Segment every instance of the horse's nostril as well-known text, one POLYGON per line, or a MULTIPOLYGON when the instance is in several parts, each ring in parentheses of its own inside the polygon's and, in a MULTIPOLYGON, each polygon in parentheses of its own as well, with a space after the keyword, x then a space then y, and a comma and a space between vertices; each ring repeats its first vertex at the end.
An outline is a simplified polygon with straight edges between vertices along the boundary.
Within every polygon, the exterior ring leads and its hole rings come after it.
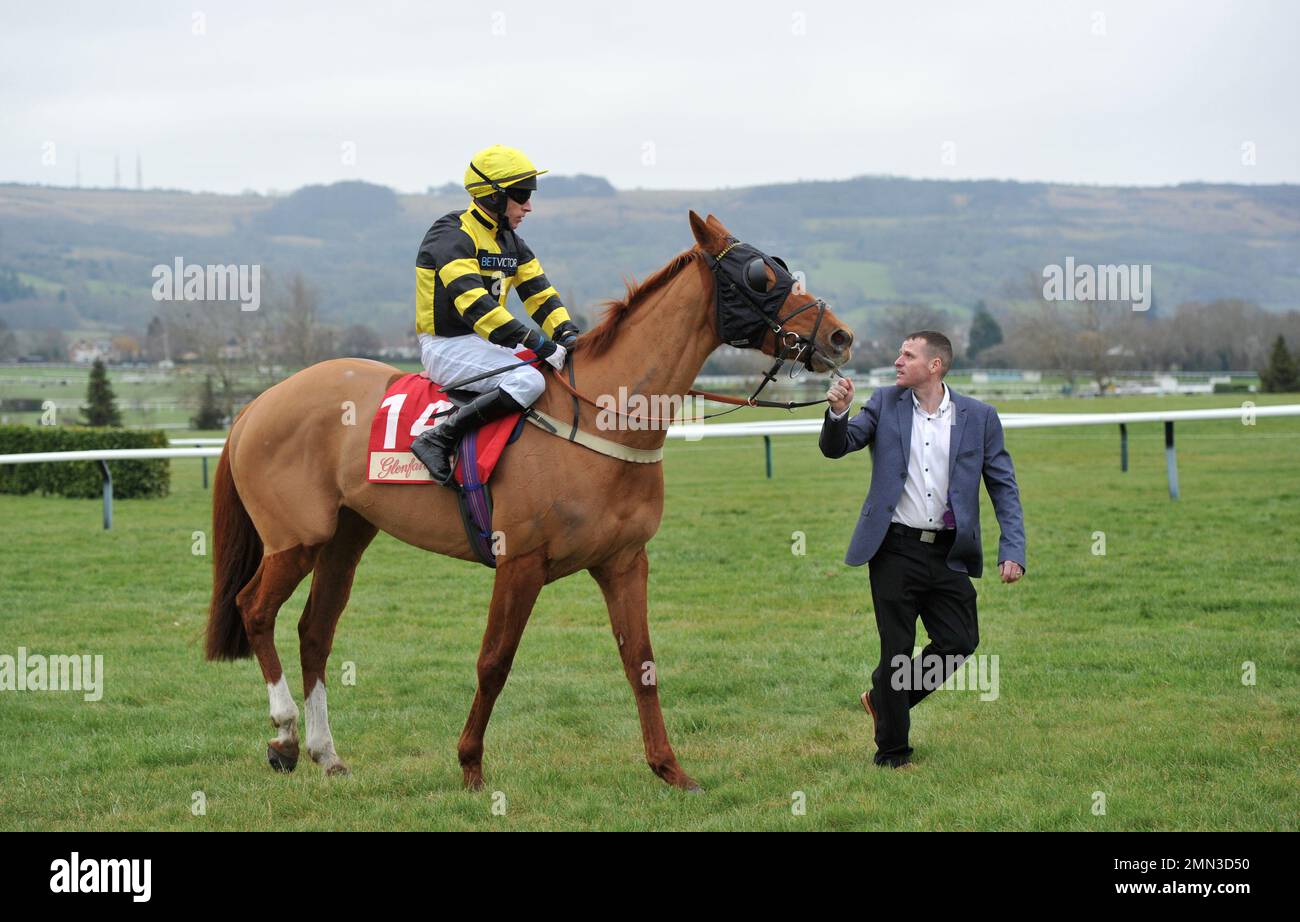
POLYGON ((831 334, 830 341, 831 345, 840 352, 847 350, 851 346, 853 339, 853 335, 850 331, 843 329, 838 329, 831 334))

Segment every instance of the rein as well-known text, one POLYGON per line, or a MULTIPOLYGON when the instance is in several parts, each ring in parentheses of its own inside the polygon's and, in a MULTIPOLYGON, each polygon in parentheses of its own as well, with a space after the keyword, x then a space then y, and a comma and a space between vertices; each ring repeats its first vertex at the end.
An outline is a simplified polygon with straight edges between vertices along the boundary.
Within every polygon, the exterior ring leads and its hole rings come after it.
MULTIPOLYGON (((691 423, 724 416, 744 407, 778 408, 790 411, 827 402, 826 398, 804 402, 760 400, 758 396, 767 385, 776 378, 780 368, 789 356, 783 356, 768 370, 750 398, 742 398, 693 389, 687 391, 687 396, 693 396, 721 403, 734 405, 731 409, 686 420, 665 419, 627 413, 611 407, 603 407, 577 390, 575 384, 568 380, 555 369, 551 369, 555 378, 563 388, 571 394, 575 401, 575 426, 578 417, 576 403, 580 401, 594 408, 622 417, 650 423, 691 423)), ((569 378, 573 378, 573 362, 568 362, 569 378)))

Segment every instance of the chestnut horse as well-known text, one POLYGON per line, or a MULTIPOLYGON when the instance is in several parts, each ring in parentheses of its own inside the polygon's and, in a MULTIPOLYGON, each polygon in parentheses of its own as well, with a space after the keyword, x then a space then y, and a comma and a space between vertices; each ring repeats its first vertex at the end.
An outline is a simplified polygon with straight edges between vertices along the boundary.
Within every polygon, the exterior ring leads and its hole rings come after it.
MULTIPOLYGON (((370 360, 338 359, 308 367, 263 392, 240 414, 230 432, 214 484, 214 582, 206 641, 208 660, 256 656, 268 687, 271 720, 277 735, 268 745, 268 761, 279 771, 292 771, 298 761, 298 710, 286 682, 272 636, 277 612, 307 574, 314 574, 299 629, 308 754, 328 775, 348 772, 334 748, 327 715, 325 672, 336 626, 348 598, 357 563, 378 529, 426 550, 474 562, 452 489, 371 484, 367 480, 367 443, 371 420, 398 369, 370 360), (360 424, 342 424, 349 401, 360 424)), ((657 684, 642 683, 643 665, 654 660, 647 624, 647 544, 660 525, 664 493, 662 464, 619 461, 529 425, 502 458, 494 474, 493 530, 505 536, 477 667, 477 689, 457 750, 466 786, 482 788, 483 734, 542 586, 584 569, 590 572, 602 591, 624 668, 636 700, 647 761, 656 775, 677 788, 699 789, 678 763, 666 733, 657 684)), ((602 324, 579 339, 571 353, 578 389, 584 396, 616 394, 620 386, 644 395, 684 395, 720 341, 715 320, 713 258, 726 250, 730 236, 720 222, 689 213, 696 244, 609 306, 602 324)), ((795 287, 783 303, 780 317, 798 313, 784 328, 815 345, 809 366, 825 372, 847 360, 853 334, 810 295, 795 287)), ((565 420, 573 419, 573 395, 551 381, 535 408, 565 420)), ((644 449, 662 448, 666 432, 657 429, 600 433, 624 445, 644 449)), ((580 427, 596 433, 595 407, 581 405, 580 427)), ((775 336, 764 336, 763 352, 777 349, 775 336)))

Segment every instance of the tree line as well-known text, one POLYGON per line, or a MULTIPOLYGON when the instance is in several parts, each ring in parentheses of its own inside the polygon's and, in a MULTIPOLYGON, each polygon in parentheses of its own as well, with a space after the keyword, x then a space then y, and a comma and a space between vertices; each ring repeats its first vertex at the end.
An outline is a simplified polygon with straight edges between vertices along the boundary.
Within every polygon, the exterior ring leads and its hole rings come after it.
POLYGON ((1148 311, 1134 311, 1129 301, 1051 301, 1043 295, 1041 279, 1031 276, 1025 283, 1013 287, 1002 297, 976 303, 968 321, 926 304, 900 303, 875 313, 871 321, 856 331, 855 366, 868 367, 891 364, 906 333, 924 329, 943 330, 954 342, 956 367, 1013 368, 1061 372, 1072 385, 1077 380, 1096 381, 1103 388, 1121 371, 1259 372, 1264 384, 1278 390, 1298 389, 1286 370, 1291 348, 1300 343, 1300 312, 1273 313, 1240 298, 1185 302, 1170 311, 1155 303, 1148 311))

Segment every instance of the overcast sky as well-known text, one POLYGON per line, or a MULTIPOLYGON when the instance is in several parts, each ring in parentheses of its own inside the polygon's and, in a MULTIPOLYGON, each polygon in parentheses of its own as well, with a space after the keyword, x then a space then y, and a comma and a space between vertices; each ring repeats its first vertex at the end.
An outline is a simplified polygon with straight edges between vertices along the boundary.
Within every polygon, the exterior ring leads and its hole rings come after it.
POLYGON ((1151 185, 1194 181, 1263 183, 1300 182, 1300 52, 1300 2, 890 2, 522 2, 153 2, 0 2, 0 181, 73 185, 79 154, 82 186, 112 185, 114 155, 120 156, 122 185, 134 186, 137 151, 146 185, 226 192, 288 190, 307 184, 359 178, 411 192, 460 178, 471 153, 493 142, 517 146, 557 174, 601 174, 621 188, 707 188, 870 174, 1151 185))

